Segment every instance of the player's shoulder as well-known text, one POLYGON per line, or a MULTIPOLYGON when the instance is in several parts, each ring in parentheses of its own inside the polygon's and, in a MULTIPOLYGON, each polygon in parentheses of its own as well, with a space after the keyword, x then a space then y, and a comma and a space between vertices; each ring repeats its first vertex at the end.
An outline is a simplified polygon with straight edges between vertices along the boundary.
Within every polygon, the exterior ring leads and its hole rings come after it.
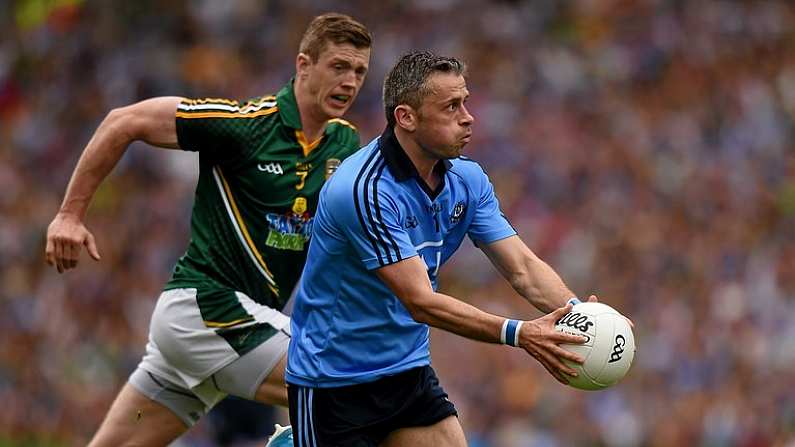
POLYGON ((358 149, 360 145, 360 137, 357 127, 348 121, 341 118, 335 118, 327 121, 326 128, 326 134, 333 138, 336 143, 348 149, 352 152, 358 149))
POLYGON ((472 181, 480 181, 479 179, 487 175, 485 170, 480 163, 475 160, 465 156, 461 156, 450 160, 451 165, 450 170, 451 172, 460 176, 465 180, 472 181))
MULTIPOLYGON (((355 190, 361 190, 365 183, 372 184, 375 176, 378 170, 377 166, 380 159, 380 149, 378 145, 378 140, 377 138, 353 153, 344 160, 336 171, 327 182, 326 188, 330 195, 343 195, 349 199, 355 190)), ((383 185, 385 176, 381 174, 379 184, 383 185)))
POLYGON ((241 103, 239 112, 240 112, 242 118, 258 118, 269 119, 276 116, 279 109, 276 96, 272 94, 251 98, 241 103))
POLYGON ((335 189, 347 188, 349 189, 353 188, 357 178, 361 178, 368 165, 372 164, 372 159, 376 156, 379 151, 378 145, 374 141, 356 151, 344 160, 330 180, 333 180, 332 185, 335 189))
POLYGON ((327 125, 329 132, 333 134, 348 135, 354 134, 358 135, 358 131, 357 127, 348 121, 344 119, 340 118, 334 118, 327 121, 327 125))
POLYGON ((268 109, 274 109, 278 110, 278 105, 276 95, 272 94, 266 94, 268 95, 259 96, 248 99, 242 103, 241 108, 244 109, 255 109, 259 110, 268 109))
POLYGON ((376 203, 380 204, 381 208, 388 206, 390 199, 396 192, 396 185, 393 178, 386 169, 377 138, 344 160, 336 171, 327 181, 321 193, 321 202, 327 210, 333 210, 334 217, 340 222, 352 222, 356 220, 362 210, 376 203))
POLYGON ((209 97, 201 98, 183 98, 177 108, 177 117, 186 119, 197 118, 209 118, 246 119, 271 116, 278 112, 278 107, 275 95, 266 95, 253 98, 243 101, 225 98, 213 98, 209 97))

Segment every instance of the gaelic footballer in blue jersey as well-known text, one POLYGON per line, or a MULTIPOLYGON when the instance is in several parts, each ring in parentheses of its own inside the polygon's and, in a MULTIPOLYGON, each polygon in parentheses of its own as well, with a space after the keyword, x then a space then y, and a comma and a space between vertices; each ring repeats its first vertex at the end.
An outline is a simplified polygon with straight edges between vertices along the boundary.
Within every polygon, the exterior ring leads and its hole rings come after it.
POLYGON ((384 100, 388 125, 383 134, 344 162, 322 190, 306 265, 294 307, 286 379, 289 385, 290 413, 296 446, 368 445, 401 446, 463 446, 467 444, 456 412, 430 366, 429 325, 475 340, 520 346, 562 382, 577 374, 561 360, 582 361, 581 357, 559 348, 558 343, 583 343, 583 338, 554 331, 554 323, 572 307, 567 302, 573 295, 557 274, 524 244, 501 212, 491 182, 479 164, 460 155, 471 136, 474 119, 465 106, 469 95, 461 61, 417 51, 401 58, 385 79, 384 100), (488 314, 453 297, 436 292, 438 270, 453 255, 466 235, 479 246, 520 295, 548 315, 525 322, 488 314))

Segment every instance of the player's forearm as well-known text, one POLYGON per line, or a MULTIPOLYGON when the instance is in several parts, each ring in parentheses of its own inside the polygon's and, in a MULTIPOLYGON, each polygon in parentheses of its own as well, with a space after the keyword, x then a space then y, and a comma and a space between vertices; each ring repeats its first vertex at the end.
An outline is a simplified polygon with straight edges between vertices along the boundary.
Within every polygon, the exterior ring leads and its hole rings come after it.
POLYGON ((124 115, 116 111, 112 111, 102 122, 85 148, 70 179, 60 211, 78 216, 82 221, 92 198, 98 187, 116 165, 134 138, 131 133, 126 131, 124 127, 124 115))
POLYGON ((565 305, 567 300, 575 296, 571 290, 566 286, 560 277, 547 263, 535 256, 525 258, 524 269, 508 279, 513 288, 539 310, 548 313, 565 305))
POLYGON ((408 307, 410 312, 415 320, 429 325, 470 339, 493 343, 501 343, 500 334, 505 318, 486 313, 475 307, 447 295, 439 293, 429 293, 425 299, 417 300, 416 304, 408 307))
POLYGON ((99 185, 107 176, 122 156, 131 142, 139 140, 154 146, 173 149, 178 148, 175 118, 175 112, 182 97, 156 97, 111 111, 100 125, 83 152, 71 179, 60 212, 73 214, 82 219, 95 192, 99 185))

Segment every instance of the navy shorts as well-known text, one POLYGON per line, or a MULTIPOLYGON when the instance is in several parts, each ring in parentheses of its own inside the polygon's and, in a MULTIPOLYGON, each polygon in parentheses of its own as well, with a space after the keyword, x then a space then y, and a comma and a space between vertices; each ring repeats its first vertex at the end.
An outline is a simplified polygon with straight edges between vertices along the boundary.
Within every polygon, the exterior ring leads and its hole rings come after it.
POLYGON ((452 415, 458 416, 455 407, 448 399, 448 395, 441 387, 433 369, 428 366, 413 369, 366 383, 334 388, 311 388, 288 384, 290 416, 295 447, 374 447, 379 445, 390 432, 402 428, 432 425, 452 415))

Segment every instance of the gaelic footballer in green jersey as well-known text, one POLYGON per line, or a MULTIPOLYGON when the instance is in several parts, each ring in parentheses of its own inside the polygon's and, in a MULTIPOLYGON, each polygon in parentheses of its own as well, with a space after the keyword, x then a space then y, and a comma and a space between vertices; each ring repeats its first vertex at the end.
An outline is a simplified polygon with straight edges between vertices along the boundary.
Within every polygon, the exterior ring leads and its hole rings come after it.
MULTIPOLYGON (((241 103, 223 100, 183 100, 178 107, 176 123, 180 148, 200 151, 200 173, 191 225, 191 240, 186 254, 179 261, 166 289, 194 287, 212 282, 218 287, 243 292, 257 302, 279 310, 284 306, 299 277, 306 258, 311 227, 320 189, 334 167, 359 147, 359 138, 355 128, 343 119, 330 119, 321 138, 309 144, 303 134, 291 82, 276 95, 241 103)), ((232 296, 228 302, 216 299, 205 300, 200 295, 197 299, 205 320, 209 325, 221 325, 249 317, 232 296)))
MULTIPOLYGON (((305 261, 320 190, 333 166, 359 149, 359 137, 355 127, 343 119, 335 118, 328 121, 321 136, 308 144, 302 129, 292 81, 274 96, 267 96, 241 103, 223 99, 183 99, 176 108, 176 129, 179 147, 199 152, 199 175, 191 221, 191 236, 186 254, 180 258, 152 316, 150 340, 139 369, 190 390, 207 409, 225 396, 216 387, 201 386, 209 376, 215 381, 235 382, 232 376, 255 377, 272 368, 283 355, 284 342, 289 338, 289 319, 280 312, 297 282, 305 261), (218 372, 254 349, 257 362, 250 366, 232 365, 226 372, 218 372)), ((251 398, 253 390, 228 385, 224 391, 251 398)), ((198 408, 188 412, 181 411, 188 424, 195 423, 202 413, 198 408)), ((134 372, 131 383, 145 390, 149 379, 134 372)), ((249 387, 260 383, 258 379, 245 384, 249 387)))
POLYGON ((91 197, 133 141, 143 141, 153 146, 199 152, 200 170, 192 216, 190 242, 158 300, 152 316, 146 354, 117 397, 90 446, 143 445, 168 445, 227 394, 274 404, 287 405, 284 371, 289 334, 289 318, 280 312, 296 284, 305 261, 320 189, 342 160, 358 148, 359 139, 355 128, 342 118, 360 90, 369 66, 371 36, 365 27, 348 16, 331 13, 315 17, 304 34, 295 61, 295 78, 276 94, 242 102, 220 99, 151 98, 110 112, 86 146, 71 179, 61 209, 48 228, 46 257, 59 273, 75 267, 83 245, 95 261, 100 259, 94 238, 83 222, 91 197))

